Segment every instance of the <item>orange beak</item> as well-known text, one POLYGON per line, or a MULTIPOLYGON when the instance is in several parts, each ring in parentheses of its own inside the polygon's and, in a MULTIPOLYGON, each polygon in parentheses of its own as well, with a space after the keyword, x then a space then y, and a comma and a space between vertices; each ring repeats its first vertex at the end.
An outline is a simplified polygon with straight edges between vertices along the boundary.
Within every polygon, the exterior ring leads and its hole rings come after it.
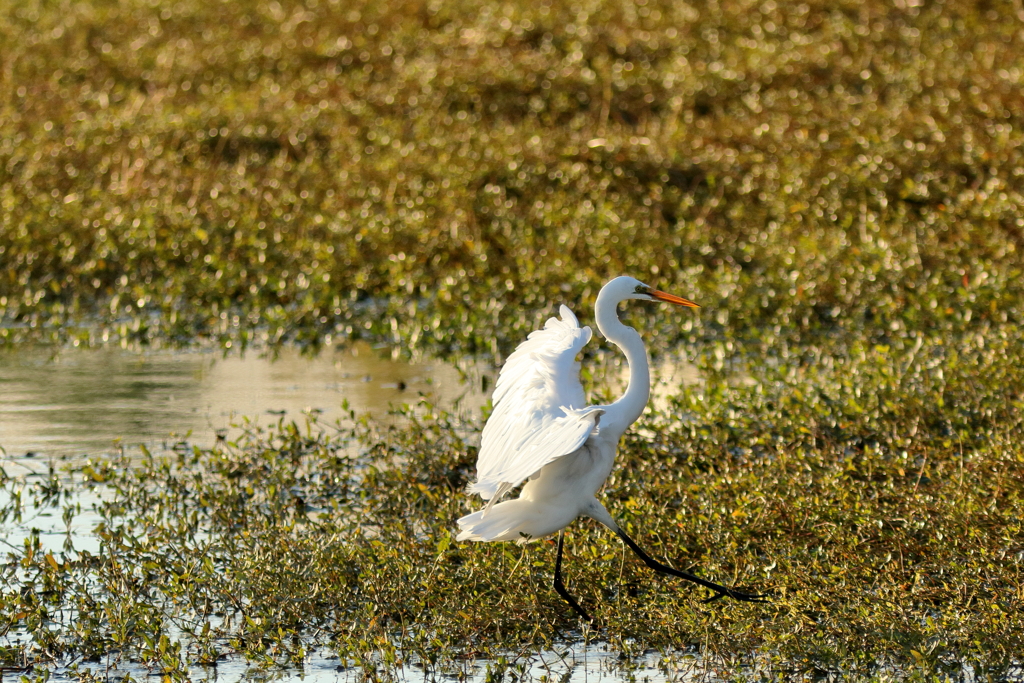
POLYGON ((684 298, 673 295, 663 291, 653 289, 648 293, 651 297, 657 300, 682 306, 691 307, 700 307, 697 303, 684 298))

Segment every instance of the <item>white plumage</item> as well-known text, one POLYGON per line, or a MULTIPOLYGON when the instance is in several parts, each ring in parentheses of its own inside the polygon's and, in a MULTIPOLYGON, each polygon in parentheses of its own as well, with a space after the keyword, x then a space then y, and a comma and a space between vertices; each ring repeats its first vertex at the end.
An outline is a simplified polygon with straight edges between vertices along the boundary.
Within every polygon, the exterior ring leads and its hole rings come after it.
POLYGON ((574 358, 593 335, 589 327, 580 328, 577 319, 565 305, 560 307, 561 319, 551 317, 542 329, 534 332, 510 355, 502 369, 493 394, 494 409, 483 431, 477 466, 478 480, 468 488, 469 493, 478 493, 492 504, 554 459, 577 450, 594 430, 603 411, 600 407, 586 407, 583 388, 579 380, 580 364, 574 358))
MULTIPOLYGON (((600 332, 624 351, 631 374, 626 394, 610 405, 587 406, 575 356, 592 337, 590 327, 580 327, 576 316, 564 305, 560 307, 561 319, 549 318, 542 329, 534 332, 509 356, 501 371, 492 397, 494 409, 484 428, 477 464, 477 480, 466 489, 488 501, 484 508, 460 519, 457 540, 526 542, 558 532, 582 514, 609 526, 652 569, 691 580, 716 592, 715 599, 724 595, 741 600, 760 601, 762 597, 736 591, 662 564, 647 556, 619 527, 595 496, 610 473, 622 433, 642 414, 650 393, 649 361, 643 342, 637 332, 618 321, 617 304, 630 299, 667 302, 696 308, 693 302, 652 288, 630 277, 618 277, 605 285, 598 296, 594 315, 600 332), (501 502, 502 497, 526 480, 518 498, 501 502)), ((555 572, 555 589, 585 620, 590 618, 564 587, 560 572, 564 537, 559 533, 555 572)))

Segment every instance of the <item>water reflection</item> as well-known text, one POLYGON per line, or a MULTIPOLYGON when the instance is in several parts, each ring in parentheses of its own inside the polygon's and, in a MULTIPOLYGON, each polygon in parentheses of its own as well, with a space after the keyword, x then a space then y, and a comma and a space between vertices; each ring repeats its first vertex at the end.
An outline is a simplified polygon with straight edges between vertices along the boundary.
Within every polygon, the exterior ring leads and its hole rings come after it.
MULTIPOLYGON (((214 353, 157 351, 141 354, 112 349, 67 349, 54 356, 48 350, 30 349, 0 352, 0 443, 19 466, 10 472, 30 481, 47 470, 39 456, 83 455, 110 451, 114 439, 121 436, 126 444, 172 442, 189 430, 195 443, 208 444, 239 415, 266 423, 284 416, 299 419, 303 410, 318 409, 329 422, 344 416, 341 404, 346 399, 355 411, 383 417, 391 404, 414 401, 423 393, 439 404, 475 418, 490 392, 481 391, 484 376, 493 388, 494 370, 483 364, 406 363, 385 358, 368 347, 342 351, 328 349, 313 359, 288 350, 274 361, 254 355, 224 358, 214 353)), ((466 659, 458 669, 436 675, 419 662, 407 663, 393 677, 412 680, 449 678, 483 682, 513 671, 520 680, 550 681, 703 680, 715 676, 715 669, 688 652, 644 653, 626 660, 602 641, 562 645, 555 651, 509 653, 508 662, 466 659)), ((29 537, 38 537, 41 551, 62 558, 61 552, 101 554, 101 538, 94 532, 101 520, 93 503, 104 495, 103 488, 79 492, 62 502, 66 510, 80 506, 78 513, 63 519, 58 508, 29 508, 20 523, 0 525, 0 540, 10 548, 20 548, 29 537)), ((283 681, 359 681, 366 675, 324 649, 312 651, 303 663, 271 673, 269 677, 283 681)), ((664 357, 653 365, 652 405, 660 406, 683 386, 700 381, 695 368, 680 357, 664 357)), ((75 680, 84 671, 140 678, 152 673, 141 664, 114 657, 97 662, 76 662, 78 669, 57 668, 49 672, 53 681, 75 680)), ((268 675, 237 656, 223 659, 213 668, 194 667, 190 672, 192 680, 266 680, 268 675)), ((624 390, 629 372, 619 355, 602 355, 591 361, 590 371, 613 396, 624 390)), ((12 649, 30 640, 24 630, 17 628, 0 637, 1 645, 12 649)), ((0 491, 0 506, 8 502, 0 491)))
POLYGON ((439 362, 404 362, 387 358, 365 345, 343 350, 326 349, 313 359, 287 349, 274 360, 254 354, 225 357, 213 352, 157 351, 138 353, 116 349, 65 349, 54 355, 51 350, 35 348, 0 351, 0 444, 11 458, 93 454, 109 451, 120 438, 125 445, 171 443, 191 433, 191 442, 209 445, 218 432, 243 416, 264 423, 280 418, 301 419, 303 411, 321 410, 323 419, 331 422, 343 416, 343 399, 358 414, 386 415, 390 405, 416 401, 422 393, 443 406, 466 412, 477 411, 485 400, 479 381, 465 382, 463 378, 478 378, 487 371, 471 364, 460 368, 439 362))
MULTIPOLYGON (((465 361, 458 367, 444 362, 395 360, 365 345, 342 349, 328 348, 315 357, 302 356, 296 349, 286 349, 274 360, 253 353, 224 357, 216 352, 159 350, 140 353, 111 348, 50 350, 35 347, 0 351, 0 445, 11 459, 59 456, 77 457, 108 452, 119 444, 167 447, 183 437, 201 445, 210 445, 219 431, 244 417, 264 424, 281 418, 301 420, 303 411, 318 410, 328 424, 344 416, 343 400, 357 413, 385 417, 391 405, 416 402, 423 394, 442 407, 475 417, 489 396, 496 372, 484 363, 465 361)), ((661 409, 682 387, 700 381, 695 367, 678 355, 665 355, 654 362, 651 406, 661 409)), ((629 372, 621 355, 613 351, 588 361, 592 375, 609 389, 600 395, 614 397, 626 388, 629 372)))
MULTIPOLYGON (((683 683, 734 679, 761 680, 767 675, 764 666, 738 666, 732 661, 715 661, 702 657, 694 650, 673 649, 665 652, 649 651, 627 657, 617 648, 598 640, 578 640, 550 650, 518 650, 507 653, 501 662, 470 657, 455 667, 438 671, 428 663, 415 660, 405 663, 383 677, 401 681, 464 681, 475 683, 506 679, 540 683, 558 680, 567 683, 618 683, 622 681, 644 681, 648 683, 683 683)), ((226 657, 214 667, 193 666, 189 671, 190 681, 301 681, 305 683, 356 683, 370 678, 365 670, 333 655, 326 648, 310 652, 305 661, 294 669, 272 672, 248 664, 240 657, 226 657)), ((88 671, 95 676, 114 674, 119 677, 127 674, 139 679, 154 675, 141 664, 121 660, 113 668, 106 662, 78 664, 77 672, 88 671)), ((59 682, 75 680, 65 668, 52 671, 50 680, 59 682)))

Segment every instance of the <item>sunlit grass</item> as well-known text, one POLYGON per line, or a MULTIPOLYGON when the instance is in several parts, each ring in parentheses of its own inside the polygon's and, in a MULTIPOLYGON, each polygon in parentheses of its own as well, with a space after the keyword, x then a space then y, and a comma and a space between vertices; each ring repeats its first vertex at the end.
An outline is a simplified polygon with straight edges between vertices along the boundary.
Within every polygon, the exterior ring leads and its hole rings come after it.
MULTIPOLYGON (((604 494, 612 511, 654 556, 722 581, 773 593, 770 605, 700 604, 700 591, 652 576, 603 530, 582 521, 570 529, 568 581, 602 626, 599 636, 623 650, 694 648, 707 656, 768 661, 773 675, 953 674, 967 663, 979 674, 999 678, 1022 652, 1021 594, 1024 170, 1021 160, 1024 58, 1019 5, 1006 3, 645 3, 184 2, 7 3, 0 19, 0 339, 9 344, 31 341, 248 345, 361 338, 440 353, 502 356, 560 302, 570 303, 585 322, 599 286, 611 276, 628 273, 703 304, 692 316, 628 310, 654 349, 687 349, 702 376, 631 433, 604 494)), ((578 625, 550 586, 553 554, 546 545, 455 545, 450 530, 469 503, 461 490, 472 473, 477 425, 435 413, 404 429, 364 426, 351 433, 286 426, 166 462, 97 462, 43 486, 5 478, 7 490, 50 500, 88 485, 105 487, 101 553, 44 553, 34 541, 8 552, 0 609, 0 631, 28 639, 0 651, 3 664, 64 662, 106 653, 182 677, 188 664, 238 655, 269 667, 301 661, 310 648, 325 647, 357 665, 386 672, 413 660, 443 668, 461 660, 564 642, 578 625)), ((9 524, 19 511, 16 498, 3 511, 9 524)), ((605 383, 584 378, 599 396, 605 383)))

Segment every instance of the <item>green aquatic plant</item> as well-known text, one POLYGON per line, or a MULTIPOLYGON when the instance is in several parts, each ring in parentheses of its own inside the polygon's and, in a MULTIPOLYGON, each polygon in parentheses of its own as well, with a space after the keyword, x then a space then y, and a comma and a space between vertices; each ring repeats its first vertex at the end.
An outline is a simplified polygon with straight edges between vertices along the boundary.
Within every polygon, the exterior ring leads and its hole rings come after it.
POLYGON ((778 325, 800 336, 838 328, 876 337, 893 331, 1021 321, 1022 168, 1020 161, 1023 59, 1013 3, 981 7, 956 4, 735 3, 697 8, 673 2, 547 4, 314 2, 249 0, 237 3, 10 3, 0 10, 5 75, 0 85, 0 340, 45 339, 132 343, 213 341, 228 346, 361 337, 453 353, 503 352, 537 323, 542 310, 566 299, 590 303, 603 282, 624 272, 698 300, 709 309, 712 328, 741 333, 778 325))
MULTIPOLYGON (((1022 330, 1024 293, 1023 53, 1018 2, 682 3, 658 0, 532 3, 303 0, 151 3, 18 2, 0 9, 0 343, 300 345, 364 338, 397 348, 499 359, 564 301, 586 311, 607 278, 626 273, 702 303, 699 317, 645 313, 647 334, 695 356, 700 382, 662 392, 667 398, 629 435, 603 496, 629 533, 661 561, 774 593, 770 606, 700 606, 689 587, 652 581, 613 539, 582 523, 569 534, 570 588, 584 604, 607 603, 599 636, 628 657, 647 648, 757 665, 771 676, 950 676, 968 666, 980 677, 1004 678, 1021 653, 1022 330)), ((419 407, 402 427, 281 424, 208 449, 182 448, 174 457, 96 458, 69 473, 25 478, 3 471, 0 522, 14 533, 2 567, 0 666, 75 664, 81 678, 98 659, 179 678, 228 656, 271 667, 303 662, 315 648, 338 655, 340 665, 391 673, 410 663, 453 673, 468 659, 490 658, 494 677, 518 671, 514 652, 565 645, 578 625, 546 587, 554 555, 545 546, 464 548, 450 536, 474 465, 477 424, 419 407), (32 528, 43 513, 88 521, 88 534, 54 540, 32 528)), ((611 391, 597 371, 584 382, 599 397, 611 391)))
MULTIPOLYGON (((680 391, 629 435, 601 497, 626 529, 663 561, 727 582, 759 586, 773 595, 770 604, 700 604, 705 595, 675 581, 657 580, 598 525, 578 524, 569 529, 567 581, 583 605, 603 604, 594 636, 626 651, 698 652, 709 661, 757 662, 772 671, 882 676, 887 669, 950 674, 970 665, 980 675, 1001 676, 1024 644, 1021 606, 1024 457, 1021 391, 1020 330, 953 343, 934 338, 882 347, 819 346, 811 355, 746 366, 739 381, 735 370, 714 370, 717 349, 708 348, 697 358, 705 379, 680 391)), ((280 422, 267 429, 244 424, 237 438, 208 449, 183 447, 171 458, 94 460, 74 467, 70 482, 57 477, 35 485, 11 477, 4 490, 36 493, 35 507, 75 505, 64 493, 94 489, 98 549, 45 550, 31 533, 22 548, 8 548, 0 617, 6 633, 22 633, 21 646, 4 650, 8 663, 22 657, 41 666, 82 656, 185 676, 189 666, 242 657, 267 668, 300 664, 312 650, 329 652, 354 666, 393 671, 417 661, 441 672, 522 649, 551 647, 578 632, 578 619, 549 588, 555 549, 548 544, 483 546, 454 543, 455 520, 469 508, 464 487, 472 479, 477 426, 421 404, 404 410, 405 424, 385 428, 364 420, 352 427, 280 422)), ((763 350, 754 345, 734 349, 734 356, 762 360, 763 350)))

